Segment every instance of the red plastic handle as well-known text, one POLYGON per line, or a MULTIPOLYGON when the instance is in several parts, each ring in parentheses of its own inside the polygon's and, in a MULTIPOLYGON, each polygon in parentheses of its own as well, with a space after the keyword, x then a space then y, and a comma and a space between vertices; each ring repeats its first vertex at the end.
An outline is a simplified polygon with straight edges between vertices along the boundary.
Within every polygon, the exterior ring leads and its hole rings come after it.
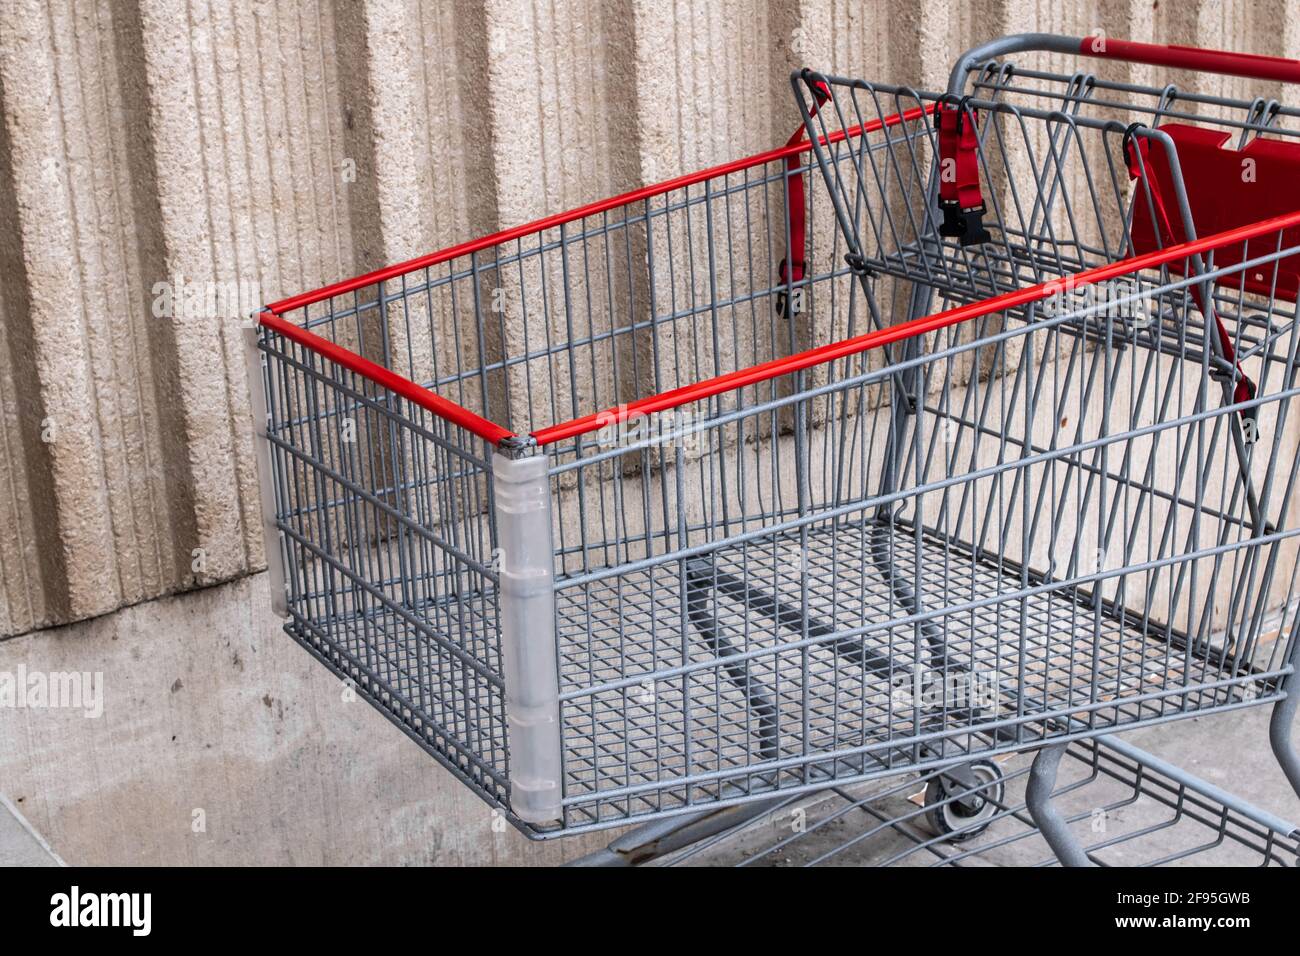
POLYGON ((1300 84, 1300 61, 1279 57, 1231 52, 1185 46, 1152 44, 1094 36, 1082 38, 1079 50, 1081 55, 1244 77, 1300 84))

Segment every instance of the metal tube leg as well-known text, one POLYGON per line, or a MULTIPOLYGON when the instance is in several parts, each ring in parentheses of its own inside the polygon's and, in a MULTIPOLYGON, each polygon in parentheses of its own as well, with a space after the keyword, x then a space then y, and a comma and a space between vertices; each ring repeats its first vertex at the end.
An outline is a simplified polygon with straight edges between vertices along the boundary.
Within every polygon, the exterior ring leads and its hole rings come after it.
POLYGON ((1051 797, 1055 786, 1059 763, 1066 750, 1066 744, 1057 744, 1039 749, 1031 766, 1026 792, 1026 803, 1031 817, 1046 841, 1063 866, 1084 867, 1093 865, 1083 848, 1069 830, 1067 825, 1051 803, 1051 797))
POLYGON ((1287 695, 1275 705, 1270 722, 1269 738, 1274 753, 1284 773, 1298 796, 1300 796, 1300 757, 1293 739, 1294 728, 1297 712, 1300 708, 1300 683, 1297 683, 1297 674, 1291 674, 1286 680, 1287 695))
POLYGON ((789 798, 776 798, 762 801, 706 810, 697 813, 655 821, 630 830, 610 842, 606 847, 566 863, 570 867, 630 867, 652 862, 679 850, 743 825, 754 819, 792 802, 789 798))
POLYGON ((563 819, 563 763, 558 676, 559 670, 555 626, 554 557, 548 458, 545 454, 516 458, 495 452, 492 466, 500 558, 499 579, 500 641, 510 762, 510 807, 521 820, 541 824, 563 819))

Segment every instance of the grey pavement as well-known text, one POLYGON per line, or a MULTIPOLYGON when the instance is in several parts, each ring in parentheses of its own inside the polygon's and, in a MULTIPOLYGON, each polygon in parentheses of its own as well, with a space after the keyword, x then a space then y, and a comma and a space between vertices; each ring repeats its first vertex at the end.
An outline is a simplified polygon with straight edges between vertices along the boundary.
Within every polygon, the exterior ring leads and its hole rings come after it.
POLYGON ((46 842, 27 821, 9 799, 0 794, 0 867, 33 866, 55 867, 63 865, 62 861, 46 842))
MULTIPOLYGON (((898 865, 929 866, 945 860, 967 866, 1027 866, 1053 862, 1051 852, 1023 813, 995 821, 983 834, 959 844, 934 840, 924 825, 924 785, 893 777, 834 794, 824 794, 775 812, 679 862, 695 865, 838 866, 898 865), (868 810, 861 805, 874 793, 868 810)), ((1166 783, 1165 778, 1144 773, 1142 778, 1098 773, 1087 760, 1067 758, 1062 764, 1054 806, 1071 822, 1071 830, 1099 861, 1112 866, 1163 863, 1206 866, 1297 864, 1295 837, 1281 839, 1251 821, 1225 826, 1218 805, 1166 783)), ((1270 707, 1257 707, 1147 727, 1121 735, 1124 740, 1296 826, 1300 826, 1300 802, 1275 761, 1267 740, 1270 707)), ((1007 778, 1005 804, 1022 805, 1030 754, 1020 754, 998 760, 1007 778)))

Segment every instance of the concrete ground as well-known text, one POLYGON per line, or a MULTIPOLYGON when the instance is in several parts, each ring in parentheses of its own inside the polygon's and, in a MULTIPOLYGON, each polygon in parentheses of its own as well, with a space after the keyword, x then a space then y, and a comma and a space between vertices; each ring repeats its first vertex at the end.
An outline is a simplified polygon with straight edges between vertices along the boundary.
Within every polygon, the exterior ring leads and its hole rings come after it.
POLYGON ((205 590, 153 601, 90 621, 0 641, 0 674, 87 672, 102 691, 102 707, 0 707, 0 789, 69 865, 436 865, 555 864, 604 844, 599 837, 536 844, 525 839, 365 702, 356 698, 281 631, 281 620, 271 614, 265 573, 205 590))
POLYGON ((37 832, 8 799, 0 795, 0 867, 23 866, 50 867, 61 866, 62 862, 41 835, 37 832))
MULTIPOLYGON (((536 844, 525 840, 365 703, 348 697, 335 679, 280 632, 280 621, 270 613, 264 574, 210 589, 139 605, 92 621, 0 642, 0 672, 90 672, 102 690, 102 708, 0 708, 0 791, 31 825, 0 809, 0 863, 49 861, 33 829, 69 864, 184 865, 406 864, 429 865, 556 864, 604 846, 617 832, 536 844)), ((1129 740, 1281 816, 1300 823, 1300 808, 1266 747, 1267 708, 1258 708, 1164 725, 1127 735, 1129 740)), ((814 830, 818 810, 812 808, 806 839, 758 862, 798 863, 819 856, 862 831, 862 821, 850 814, 814 830)), ((968 862, 1007 866, 1040 860, 1047 852, 1037 838, 998 844, 1016 824, 1012 819, 970 845, 980 849, 968 862)), ((855 865, 884 860, 914 843, 893 831, 834 855, 829 862, 855 865)), ((691 862, 734 863, 788 832, 787 821, 775 820, 767 833, 695 857, 691 862)), ((1123 789, 1093 784, 1061 807, 1066 812, 1083 812, 1123 798, 1123 789)), ((1124 833, 1152 819, 1141 800, 1104 817, 1107 832, 1124 833)), ((1143 842, 1142 853, 1159 855, 1178 845, 1191 828, 1163 827, 1143 842)), ((913 788, 888 803, 894 813, 916 812, 913 788)), ((1218 850, 1196 858, 1198 862, 1243 861, 1218 850)), ((1019 801, 1024 779, 1011 782, 1008 799, 1019 801)), ((1017 756, 1002 765, 1009 775, 1027 762, 1017 756)), ((914 853, 903 862, 932 863, 929 853, 914 853)))
MULTIPOLYGON (((1025 866, 1051 861, 1051 851, 1023 819, 1008 817, 995 821, 985 832, 959 845, 935 840, 928 849, 917 845, 932 838, 923 825, 923 784, 891 780, 864 785, 847 793, 852 799, 826 794, 767 815, 703 851, 680 857, 677 863, 704 866, 896 865, 929 866, 948 856, 964 866, 1025 866), (890 826, 881 820, 905 820, 890 826)), ((1163 778, 1148 776, 1140 794, 1131 780, 1093 774, 1093 765, 1074 758, 1062 761, 1055 804, 1084 846, 1097 847, 1095 858, 1110 865, 1137 865, 1159 861, 1191 865, 1259 865, 1267 853, 1275 863, 1297 864, 1295 838, 1270 845, 1267 836, 1229 826, 1227 839, 1219 840, 1220 819, 1212 802, 1201 808, 1186 800, 1183 814, 1177 810, 1178 790, 1164 785, 1163 778), (1234 836, 1250 841, 1245 847, 1234 836)), ((1275 761, 1267 741, 1269 708, 1261 707, 1168 723, 1127 733, 1121 738, 1300 828, 1300 802, 1275 761)), ((1016 755, 998 761, 1008 779, 1005 803, 1022 806, 1029 756, 1016 755)))

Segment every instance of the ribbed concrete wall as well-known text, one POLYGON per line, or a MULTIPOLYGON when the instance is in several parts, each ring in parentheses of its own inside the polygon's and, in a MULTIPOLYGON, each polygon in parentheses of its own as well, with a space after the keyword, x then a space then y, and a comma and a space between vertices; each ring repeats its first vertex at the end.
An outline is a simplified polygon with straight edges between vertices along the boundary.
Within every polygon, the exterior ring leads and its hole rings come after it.
POLYGON ((167 289, 243 288, 264 301, 693 168, 775 145, 798 123, 785 76, 796 64, 938 87, 960 49, 1001 33, 1029 30, 1106 34, 1295 56, 1300 53, 1300 10, 1294 2, 1063 3, 980 0, 905 4, 838 0, 545 0, 284 0, 233 5, 215 0, 0 0, 0 421, 0 636, 91 616, 162 594, 235 577, 262 564, 236 314, 158 306, 167 289))

